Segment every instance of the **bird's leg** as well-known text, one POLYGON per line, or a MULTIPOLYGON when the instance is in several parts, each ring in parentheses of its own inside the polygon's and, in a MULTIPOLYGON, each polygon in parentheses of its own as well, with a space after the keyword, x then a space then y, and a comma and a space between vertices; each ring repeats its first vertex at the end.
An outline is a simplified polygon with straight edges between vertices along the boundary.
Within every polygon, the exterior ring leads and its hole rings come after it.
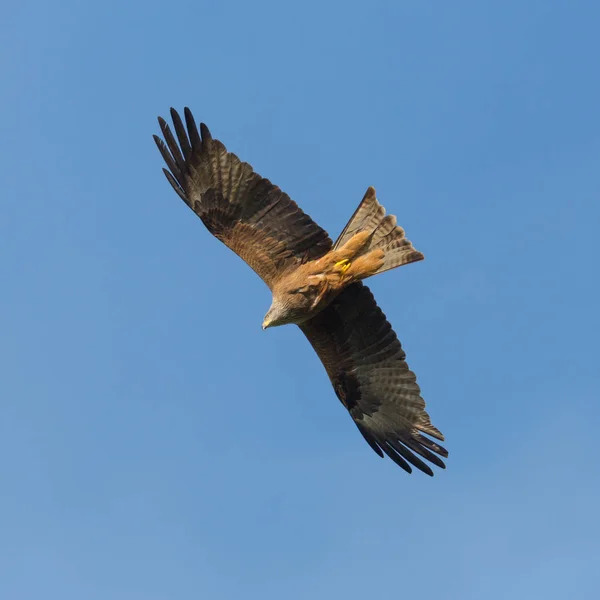
POLYGON ((364 247, 369 241, 373 234, 373 232, 367 231, 360 231, 354 235, 340 248, 336 251, 340 256, 352 259, 362 251, 364 247))
POLYGON ((316 275, 308 277, 309 280, 316 280, 316 285, 318 286, 319 290, 312 303, 310 310, 314 310, 319 304, 323 299, 329 288, 329 284, 328 280, 326 276, 322 274, 316 275))
POLYGON ((354 280, 360 280, 374 275, 383 266, 385 254, 382 249, 375 249, 355 259, 351 264, 346 277, 352 278, 354 280))
POLYGON ((355 260, 361 256, 361 253, 368 242, 372 234, 371 232, 363 231, 356 234, 351 238, 339 249, 333 252, 331 258, 333 263, 332 268, 333 271, 340 274, 343 279, 355 260))

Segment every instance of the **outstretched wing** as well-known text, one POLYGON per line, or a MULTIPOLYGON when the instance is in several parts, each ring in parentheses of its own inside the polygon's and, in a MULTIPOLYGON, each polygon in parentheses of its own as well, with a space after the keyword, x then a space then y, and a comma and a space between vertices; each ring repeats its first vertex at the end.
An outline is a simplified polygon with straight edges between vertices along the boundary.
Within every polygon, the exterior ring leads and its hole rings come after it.
POLYGON ((332 243, 327 233, 307 215, 278 187, 256 173, 248 163, 241 162, 235 154, 228 152, 221 142, 212 138, 208 128, 201 122, 199 133, 190 109, 184 108, 185 127, 177 111, 170 109, 177 140, 165 120, 158 118, 164 140, 153 137, 169 169, 162 169, 174 190, 201 219, 212 234, 223 242, 251 266, 272 290, 273 285, 283 273, 303 262, 321 257, 331 248, 332 243))
POLYGON ((324 364, 337 396, 347 409, 361 433, 374 451, 382 457, 386 454, 408 473, 413 472, 409 464, 432 476, 433 470, 419 456, 444 469, 444 462, 437 455, 447 457, 447 450, 422 434, 426 434, 443 441, 443 435, 431 423, 414 374, 407 366, 405 354, 395 333, 367 287, 360 282, 348 287, 325 309, 300 327, 324 364))

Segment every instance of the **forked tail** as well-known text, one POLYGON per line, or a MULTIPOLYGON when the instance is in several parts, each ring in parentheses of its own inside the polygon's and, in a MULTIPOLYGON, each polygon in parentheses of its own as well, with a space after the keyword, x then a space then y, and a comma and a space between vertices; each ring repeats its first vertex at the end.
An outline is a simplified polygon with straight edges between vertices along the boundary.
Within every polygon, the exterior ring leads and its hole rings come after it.
POLYGON ((357 209, 336 241, 333 248, 334 251, 342 247, 354 237, 357 233, 366 232, 370 234, 367 242, 360 250, 360 256, 364 256, 375 249, 384 251, 383 264, 375 272, 368 274, 371 276, 403 265, 422 260, 425 256, 420 252, 415 250, 412 244, 405 236, 404 230, 396 224, 396 217, 392 215, 386 215, 384 207, 377 201, 375 188, 369 187, 357 209))

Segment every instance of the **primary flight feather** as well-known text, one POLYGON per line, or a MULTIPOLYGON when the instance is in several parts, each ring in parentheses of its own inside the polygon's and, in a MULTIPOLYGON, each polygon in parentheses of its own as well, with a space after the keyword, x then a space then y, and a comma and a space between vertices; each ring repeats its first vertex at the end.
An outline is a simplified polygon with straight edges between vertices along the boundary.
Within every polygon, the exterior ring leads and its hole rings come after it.
POLYGON ((184 108, 185 126, 177 111, 170 109, 175 135, 164 119, 158 118, 164 141, 155 135, 154 139, 168 168, 163 170, 169 182, 180 197, 200 218, 210 232, 241 257, 263 280, 272 291, 272 303, 263 321, 263 328, 296 323, 306 336, 324 365, 335 392, 369 445, 381 458, 385 454, 410 474, 412 465, 430 476, 433 472, 427 461, 441 468, 446 468, 439 456, 448 457, 446 449, 431 439, 444 440, 442 433, 432 425, 414 373, 408 368, 401 345, 394 331, 362 280, 381 272, 424 259, 414 248, 392 215, 387 215, 370 187, 336 243, 278 187, 259 175, 211 135, 207 127, 201 122, 199 131, 189 108, 184 108))

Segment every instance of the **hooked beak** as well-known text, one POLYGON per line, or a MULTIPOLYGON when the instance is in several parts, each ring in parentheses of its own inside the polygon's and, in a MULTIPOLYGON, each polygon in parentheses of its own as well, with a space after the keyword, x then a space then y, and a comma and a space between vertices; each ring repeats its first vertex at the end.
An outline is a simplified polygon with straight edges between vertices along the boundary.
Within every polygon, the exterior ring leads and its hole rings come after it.
POLYGON ((262 327, 263 330, 278 325, 278 316, 279 312, 275 306, 271 305, 271 306, 265 315, 263 320, 262 327))

